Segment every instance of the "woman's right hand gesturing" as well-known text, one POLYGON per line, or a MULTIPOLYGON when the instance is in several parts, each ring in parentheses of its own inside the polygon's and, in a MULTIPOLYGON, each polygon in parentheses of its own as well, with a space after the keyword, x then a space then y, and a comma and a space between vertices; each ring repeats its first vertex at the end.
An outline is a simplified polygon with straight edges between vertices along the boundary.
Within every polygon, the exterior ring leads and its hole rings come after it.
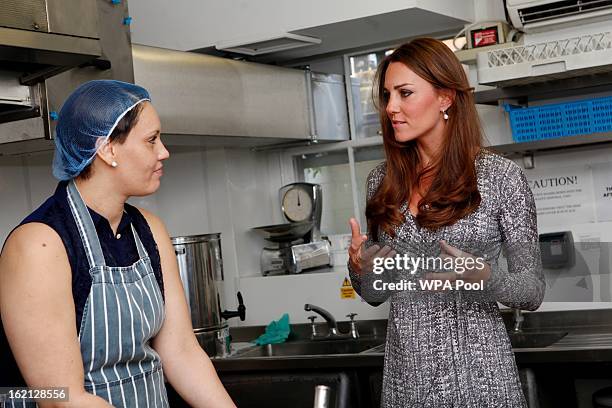
POLYGON ((348 249, 349 259, 350 264, 353 270, 359 274, 361 274, 365 271, 372 271, 374 259, 379 257, 384 258, 395 257, 396 252, 387 246, 381 247, 378 245, 373 245, 367 249, 364 249, 364 244, 367 239, 367 235, 361 234, 359 224, 355 218, 351 218, 349 221, 352 233, 351 244, 348 249))

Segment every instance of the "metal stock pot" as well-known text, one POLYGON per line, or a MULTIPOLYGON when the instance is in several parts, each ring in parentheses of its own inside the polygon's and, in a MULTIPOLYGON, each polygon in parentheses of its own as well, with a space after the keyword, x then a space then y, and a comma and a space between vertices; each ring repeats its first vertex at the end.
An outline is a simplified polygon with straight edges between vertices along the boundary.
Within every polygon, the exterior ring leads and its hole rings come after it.
POLYGON ((229 351, 229 332, 227 322, 223 320, 232 317, 239 317, 244 321, 246 309, 243 304, 241 295, 238 293, 239 304, 238 311, 221 311, 217 282, 224 280, 220 232, 200 235, 173 237, 172 242, 177 258, 180 276, 190 311, 194 332, 200 344, 210 356, 225 356, 229 351))

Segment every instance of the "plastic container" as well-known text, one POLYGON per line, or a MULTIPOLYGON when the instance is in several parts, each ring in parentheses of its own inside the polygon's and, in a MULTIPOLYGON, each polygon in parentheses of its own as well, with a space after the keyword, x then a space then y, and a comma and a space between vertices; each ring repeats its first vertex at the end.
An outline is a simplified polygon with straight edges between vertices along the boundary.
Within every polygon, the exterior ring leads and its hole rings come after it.
POLYGON ((532 141, 612 131, 612 97, 603 97, 581 100, 572 102, 546 105, 526 108, 513 106, 506 104, 505 108, 509 115, 514 142, 521 142, 532 141))

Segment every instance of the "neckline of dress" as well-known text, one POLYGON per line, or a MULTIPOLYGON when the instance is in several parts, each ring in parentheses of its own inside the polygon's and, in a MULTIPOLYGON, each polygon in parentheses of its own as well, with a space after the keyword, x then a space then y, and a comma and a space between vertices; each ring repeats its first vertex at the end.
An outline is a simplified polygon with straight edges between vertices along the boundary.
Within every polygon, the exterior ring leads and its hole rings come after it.
MULTIPOLYGON (((410 204, 409 202, 404 204, 407 208, 403 211, 404 215, 408 214, 413 220, 415 224, 419 230, 421 228, 417 221, 416 220, 416 215, 414 215, 410 209, 410 204)), ((476 154, 474 159, 474 163, 475 167, 477 167, 480 159, 485 157, 484 156, 487 152, 484 148, 480 148, 478 152, 476 154)))
POLYGON ((406 216, 408 216, 413 219, 414 222, 416 226, 420 228, 416 220, 416 216, 414 215, 410 209, 409 204, 410 203, 404 203, 403 205, 407 207, 401 212, 406 216))

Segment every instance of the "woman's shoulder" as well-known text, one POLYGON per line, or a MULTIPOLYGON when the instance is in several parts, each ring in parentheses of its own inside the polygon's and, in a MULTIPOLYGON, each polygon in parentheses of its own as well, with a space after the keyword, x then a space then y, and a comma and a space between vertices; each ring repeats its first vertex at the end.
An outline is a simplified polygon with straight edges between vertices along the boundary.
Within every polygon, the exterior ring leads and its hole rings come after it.
POLYGON ((386 173, 387 164, 386 161, 383 161, 379 163, 369 172, 367 180, 368 180, 368 185, 376 185, 380 184, 386 173))
POLYGON ((478 155, 476 167, 480 177, 485 177, 491 179, 499 179, 499 181, 506 179, 509 177, 514 178, 521 177, 523 170, 517 163, 492 151, 483 148, 478 155))
POLYGON ((61 236, 56 229, 49 225, 41 222, 32 221, 18 226, 8 236, 2 248, 1 253, 5 259, 27 260, 28 265, 46 265, 57 264, 59 259, 64 265, 64 261, 68 265, 68 254, 61 236))
POLYGON ((518 191, 525 191, 530 189, 527 178, 521 166, 511 160, 491 151, 483 149, 477 159, 477 171, 479 183, 479 187, 486 187, 498 192, 503 197, 518 191))
POLYGON ((367 179, 366 185, 367 195, 367 199, 370 199, 376 191, 382 182, 385 176, 386 172, 386 161, 383 161, 374 167, 369 173, 367 179))
POLYGON ((384 175, 386 171, 387 164, 386 160, 384 161, 382 161, 375 166, 370 172, 369 174, 371 175, 375 175, 380 174, 384 175))
POLYGON ((47 198, 38 208, 37 208, 28 215, 23 220, 19 225, 35 222, 39 222, 48 224, 54 221, 58 216, 62 215, 65 211, 64 207, 60 201, 57 193, 47 198))
POLYGON ((38 223, 45 224, 54 229, 63 238, 73 226, 76 227, 76 224, 70 224, 68 220, 72 220, 72 214, 68 202, 66 191, 67 182, 62 181, 58 183, 54 193, 50 196, 37 208, 22 220, 18 227, 31 223, 38 223))
POLYGON ((15 241, 24 240, 26 242, 33 237, 41 238, 47 241, 57 241, 61 242, 65 240, 69 226, 67 220, 66 210, 58 198, 57 190, 56 193, 45 200, 41 205, 28 215, 8 234, 5 245, 11 240, 15 241))

